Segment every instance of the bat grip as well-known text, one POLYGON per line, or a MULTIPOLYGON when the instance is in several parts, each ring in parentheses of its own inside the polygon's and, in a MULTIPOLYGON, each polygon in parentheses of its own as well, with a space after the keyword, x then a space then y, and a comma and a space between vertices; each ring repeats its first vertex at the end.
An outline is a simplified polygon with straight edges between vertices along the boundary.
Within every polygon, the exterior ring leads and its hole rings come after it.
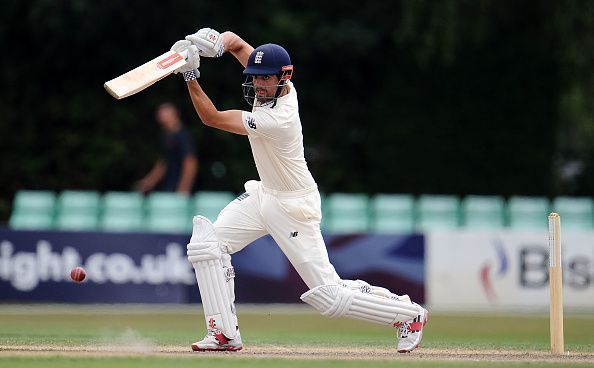
POLYGON ((187 58, 188 54, 188 50, 184 50, 178 53, 185 59, 187 58))

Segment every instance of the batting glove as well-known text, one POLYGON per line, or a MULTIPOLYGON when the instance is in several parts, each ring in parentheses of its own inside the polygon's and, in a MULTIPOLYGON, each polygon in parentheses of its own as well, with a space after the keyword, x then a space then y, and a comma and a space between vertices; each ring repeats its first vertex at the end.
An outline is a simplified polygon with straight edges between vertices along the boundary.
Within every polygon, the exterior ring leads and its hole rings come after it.
POLYGON ((189 41, 198 48, 200 55, 204 57, 219 57, 225 52, 224 37, 217 31, 213 29, 209 28, 203 28, 193 34, 186 36, 185 39, 189 41))
POLYGON ((196 76, 194 79, 198 78, 200 74, 198 70, 200 66, 200 58, 198 50, 196 46, 192 45, 190 41, 184 40, 177 41, 172 47, 171 50, 180 53, 186 51, 186 64, 176 69, 173 73, 184 73, 184 79, 185 77, 185 73, 189 72, 193 72, 196 76))

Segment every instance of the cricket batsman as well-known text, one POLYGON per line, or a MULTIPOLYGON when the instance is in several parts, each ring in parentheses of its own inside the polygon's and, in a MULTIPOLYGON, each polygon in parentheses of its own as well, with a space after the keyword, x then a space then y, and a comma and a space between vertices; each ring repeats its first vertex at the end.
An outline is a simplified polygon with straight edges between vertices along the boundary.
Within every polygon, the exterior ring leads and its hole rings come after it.
POLYGON ((214 223, 200 215, 193 217, 193 232, 187 247, 187 255, 194 268, 204 309, 207 331, 206 337, 191 346, 193 351, 235 351, 243 348, 234 302, 234 272, 231 262, 231 255, 241 250, 255 240, 267 234, 271 235, 308 287, 301 299, 326 316, 333 317, 347 316, 395 328, 398 334, 397 352, 410 352, 419 345, 428 316, 427 310, 410 300, 408 295, 397 295, 382 287, 373 286, 362 280, 342 280, 330 262, 320 229, 321 215, 321 203, 319 191, 305 160, 302 128, 299 115, 297 90, 292 82, 293 68, 289 54, 283 47, 275 44, 267 44, 254 48, 237 35, 229 31, 221 34, 210 28, 204 28, 173 45, 172 51, 188 51, 187 64, 175 71, 183 74, 192 102, 201 121, 207 126, 248 137, 260 181, 250 180, 245 183, 245 192, 226 206, 214 223), (244 67, 243 93, 251 111, 234 110, 219 111, 199 84, 200 57, 219 58, 226 52, 231 53, 244 67))

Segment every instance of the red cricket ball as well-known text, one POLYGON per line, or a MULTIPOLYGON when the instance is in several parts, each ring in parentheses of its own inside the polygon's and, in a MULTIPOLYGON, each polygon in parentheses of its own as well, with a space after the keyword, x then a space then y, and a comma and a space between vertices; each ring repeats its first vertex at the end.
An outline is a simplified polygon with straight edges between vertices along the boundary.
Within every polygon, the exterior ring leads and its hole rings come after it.
POLYGON ((81 267, 76 267, 72 269, 70 275, 71 279, 76 282, 81 282, 85 279, 86 275, 86 271, 81 267))

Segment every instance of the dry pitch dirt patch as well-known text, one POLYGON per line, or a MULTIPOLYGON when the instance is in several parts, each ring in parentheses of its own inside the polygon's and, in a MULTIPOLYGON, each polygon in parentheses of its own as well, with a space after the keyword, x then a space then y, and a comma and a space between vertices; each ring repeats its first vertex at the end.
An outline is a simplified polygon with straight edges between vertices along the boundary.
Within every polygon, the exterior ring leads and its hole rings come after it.
POLYGON ((360 348, 346 347, 327 347, 311 346, 288 347, 269 345, 251 345, 238 352, 212 352, 192 353, 188 347, 176 346, 110 346, 106 345, 94 346, 62 346, 54 345, 28 346, 0 345, 0 357, 17 356, 113 357, 136 356, 190 357, 198 355, 217 356, 223 356, 231 358, 252 357, 262 358, 295 359, 376 360, 463 361, 510 362, 522 362, 573 363, 594 364, 594 352, 588 353, 569 352, 562 356, 555 356, 543 351, 498 350, 444 349, 420 348, 409 354, 400 354, 396 352, 383 349, 364 347, 360 348))

